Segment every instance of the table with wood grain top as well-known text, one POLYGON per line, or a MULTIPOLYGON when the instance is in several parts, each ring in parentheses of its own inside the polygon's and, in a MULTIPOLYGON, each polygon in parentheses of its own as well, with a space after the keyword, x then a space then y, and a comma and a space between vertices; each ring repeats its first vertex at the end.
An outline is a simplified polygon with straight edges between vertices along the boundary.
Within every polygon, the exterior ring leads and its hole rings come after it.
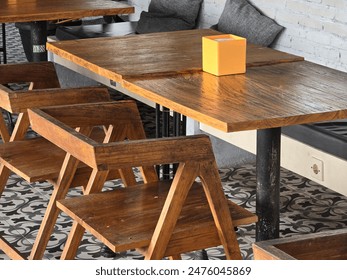
MULTIPOLYGON (((198 72, 202 71, 202 36, 216 35, 221 33, 211 29, 194 29, 196 30, 156 33, 130 36, 86 39, 53 42, 47 43, 47 50, 78 65, 86 68, 93 72, 116 82, 122 83, 124 79, 132 77, 159 75, 165 75, 198 72)), ((252 67, 270 64, 284 63, 290 61, 300 61, 304 58, 258 46, 249 44, 247 47, 247 67, 252 67)))
POLYGON ((47 54, 45 48, 47 37, 47 21, 51 20, 72 19, 77 19, 85 17, 100 16, 123 14, 129 14, 134 12, 134 7, 128 5, 123 3, 109 0, 61 0, 57 1, 39 0, 0 0, 0 23, 27 22, 32 22, 31 32, 33 43, 34 56, 33 57, 34 61, 47 60, 47 54))
POLYGON ((123 82, 123 86, 130 91, 161 104, 177 112, 225 132, 230 132, 246 130, 257 130, 257 162, 256 213, 259 219, 256 231, 256 239, 260 241, 279 237, 280 208, 279 203, 280 195, 279 191, 280 171, 280 147, 281 127, 285 126, 338 119, 347 118, 347 74, 305 61, 248 68, 246 74, 217 77, 204 72, 171 76, 131 78, 123 82))
POLYGON ((279 206, 280 154, 281 127, 291 125, 347 118, 347 74, 306 61, 299 57, 271 49, 247 44, 247 70, 245 74, 223 76, 219 77, 203 72, 201 68, 201 37, 216 34, 214 30, 194 30, 185 31, 140 35, 132 37, 87 39, 88 41, 67 41, 48 44, 48 50, 55 54, 75 63, 111 80, 119 82, 127 89, 136 94, 198 121, 225 132, 232 132, 246 130, 257 130, 257 167, 256 210, 259 220, 256 229, 256 240, 279 238, 279 223, 280 219, 279 206))

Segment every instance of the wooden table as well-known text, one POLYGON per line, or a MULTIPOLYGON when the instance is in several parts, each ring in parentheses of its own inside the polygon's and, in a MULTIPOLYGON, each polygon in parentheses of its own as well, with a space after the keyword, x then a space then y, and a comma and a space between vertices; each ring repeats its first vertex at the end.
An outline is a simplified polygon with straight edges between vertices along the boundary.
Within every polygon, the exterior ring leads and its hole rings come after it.
POLYGON ((98 16, 134 13, 134 8, 126 4, 109 0, 61 0, 57 1, 41 0, 27 0, 23 1, 17 0, 0 0, 0 23, 21 22, 32 22, 31 33, 33 45, 33 61, 47 60, 47 55, 45 46, 47 39, 47 21, 51 20, 70 19, 75 19, 92 16, 98 16))
POLYGON ((256 237, 257 241, 275 238, 279 237, 279 191, 280 169, 280 147, 281 127, 291 125, 345 118, 347 117, 347 74, 308 62, 307 61, 274 65, 248 69, 246 75, 227 76, 218 78, 207 73, 198 73, 190 75, 179 75, 168 77, 159 77, 127 79, 124 83, 125 88, 135 93, 157 102, 187 116, 218 129, 228 132, 257 129, 257 171, 256 212, 259 218, 256 231, 256 237))
MULTIPOLYGON (((220 34, 219 32, 209 29, 197 29, 195 30, 146 34, 133 36, 60 41, 52 43, 48 43, 47 48, 51 52, 76 64, 86 68, 115 82, 122 83, 123 79, 145 76, 201 72, 202 68, 202 61, 201 40, 202 36, 206 36, 220 34)), ((247 66, 252 67, 264 65, 282 63, 290 61, 301 61, 303 58, 285 53, 254 45, 249 44, 247 47, 247 66)))
POLYGON ((68 41, 49 44, 48 50, 96 73, 123 84, 125 88, 139 95, 187 116, 225 132, 257 129, 257 178, 256 211, 259 218, 256 231, 258 241, 279 237, 279 205, 280 147, 281 127, 291 125, 345 118, 347 117, 347 74, 305 61, 302 58, 265 48, 254 46, 248 46, 247 55, 247 74, 218 77, 201 71, 201 36, 216 34, 210 30, 194 30, 120 38, 90 39, 86 41, 68 41), (117 44, 117 57, 114 48, 117 44), (118 48, 124 44, 124 48, 118 48))

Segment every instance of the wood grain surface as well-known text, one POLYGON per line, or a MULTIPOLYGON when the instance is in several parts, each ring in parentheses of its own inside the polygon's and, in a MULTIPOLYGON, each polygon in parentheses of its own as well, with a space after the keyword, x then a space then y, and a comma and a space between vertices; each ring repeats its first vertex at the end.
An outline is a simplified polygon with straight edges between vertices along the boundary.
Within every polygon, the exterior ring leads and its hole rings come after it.
MULTIPOLYGON (((126 250, 130 248, 139 248, 148 246, 149 244, 170 186, 169 182, 160 182, 129 187, 121 191, 107 192, 85 196, 82 198, 62 200, 58 202, 58 207, 84 226, 89 231, 113 250, 118 251, 126 250)), ((184 252, 198 249, 202 243, 207 246, 212 246, 219 245, 219 239, 206 197, 201 186, 195 182, 189 194, 190 199, 187 199, 168 247, 165 256, 181 250, 179 248, 184 252), (194 236, 195 241, 191 242, 194 236)), ((234 226, 238 226, 248 224, 256 221, 256 217, 246 210, 232 203, 228 203, 234 226)))
POLYGON ((259 260, 291 260, 295 259, 300 260, 347 260, 347 232, 345 228, 331 231, 320 232, 271 240, 270 240, 253 243, 254 259, 259 260))
MULTIPOLYGON (((108 38, 99 38, 79 40, 62 41, 47 44, 47 50, 53 53, 104 77, 116 82, 122 82, 123 79, 145 76, 151 76, 198 72, 202 71, 202 37, 219 34, 219 32, 209 29, 196 29, 194 30, 168 32, 108 38)), ((247 67, 251 67, 264 65, 303 60, 303 58, 275 50, 254 45, 247 45, 247 67)))
POLYGON ((134 12, 134 7, 128 5, 121 2, 117 2, 109 0, 61 0, 57 1, 37 0, 22 0, 18 1, 14 0, 0 0, 0 22, 14 22, 39 21, 50 20, 67 19, 71 18, 74 19, 93 16, 113 15, 120 14, 129 14, 134 12))
POLYGON ((29 82, 33 83, 32 88, 33 89, 55 88, 59 88, 60 86, 59 80, 56 73, 54 63, 50 62, 29 62, 31 63, 25 62, 26 63, 3 64, 0 67, 0 84, 17 83, 29 82))
POLYGON ((291 125, 345 118, 347 117, 347 73, 342 72, 309 62, 303 61, 302 62, 288 63, 251 68, 247 69, 246 74, 219 77, 203 72, 191 74, 157 77, 146 77, 128 80, 124 82, 124 87, 137 94, 196 120, 226 132, 279 127, 291 125))

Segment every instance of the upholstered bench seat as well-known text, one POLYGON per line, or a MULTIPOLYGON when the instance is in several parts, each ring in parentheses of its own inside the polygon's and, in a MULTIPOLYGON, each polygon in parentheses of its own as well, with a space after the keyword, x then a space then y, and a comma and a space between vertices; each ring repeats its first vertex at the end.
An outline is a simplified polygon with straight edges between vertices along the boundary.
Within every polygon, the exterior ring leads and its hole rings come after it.
POLYGON ((333 121, 291 126, 283 128, 282 133, 301 142, 323 151, 330 154, 338 157, 347 160, 347 119, 333 121))
POLYGON ((125 35, 134 34, 138 22, 115 22, 117 23, 101 24, 86 25, 74 26, 61 26, 57 28, 56 33, 56 38, 59 40, 67 40, 80 39, 102 37, 125 36, 125 35))

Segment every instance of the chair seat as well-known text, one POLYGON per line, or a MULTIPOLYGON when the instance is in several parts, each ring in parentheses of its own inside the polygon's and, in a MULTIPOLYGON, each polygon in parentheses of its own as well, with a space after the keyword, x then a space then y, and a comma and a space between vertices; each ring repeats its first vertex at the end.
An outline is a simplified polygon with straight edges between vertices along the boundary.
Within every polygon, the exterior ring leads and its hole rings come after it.
POLYGON ((29 182, 42 181, 58 177, 66 152, 60 149, 50 142, 43 138, 39 137, 39 138, 30 139, 22 141, 8 142, 0 145, 0 162, 8 168, 29 182))
MULTIPOLYGON (((42 137, 35 138, 12 142, 7 142, 0 145, 0 163, 3 164, 12 171, 24 179, 29 182, 38 182, 57 178, 60 172, 66 153, 66 152, 42 137)), ((91 137, 95 140, 102 141, 104 134, 103 130, 101 129, 94 129, 91 137)), ((79 173, 91 172, 91 168, 82 163, 79 163, 79 173)), ((79 183, 74 183, 75 186, 83 185, 83 181, 79 183)), ((75 181, 78 180, 76 176, 75 181)), ((84 179, 85 182, 88 179, 84 179)))
MULTIPOLYGON (((58 207, 79 223, 103 242, 113 251, 123 251, 129 249, 145 247, 149 245, 152 236, 157 223, 169 189, 171 181, 161 181, 153 183, 145 184, 127 187, 123 189, 95 194, 74 198, 66 199, 58 201, 58 207)), ((176 227, 165 254, 167 256, 174 254, 220 245, 220 240, 209 207, 202 185, 199 183, 194 183, 188 195, 176 227)), ((256 215, 229 201, 229 207, 234 226, 238 226, 248 224, 257 221, 256 215)))

